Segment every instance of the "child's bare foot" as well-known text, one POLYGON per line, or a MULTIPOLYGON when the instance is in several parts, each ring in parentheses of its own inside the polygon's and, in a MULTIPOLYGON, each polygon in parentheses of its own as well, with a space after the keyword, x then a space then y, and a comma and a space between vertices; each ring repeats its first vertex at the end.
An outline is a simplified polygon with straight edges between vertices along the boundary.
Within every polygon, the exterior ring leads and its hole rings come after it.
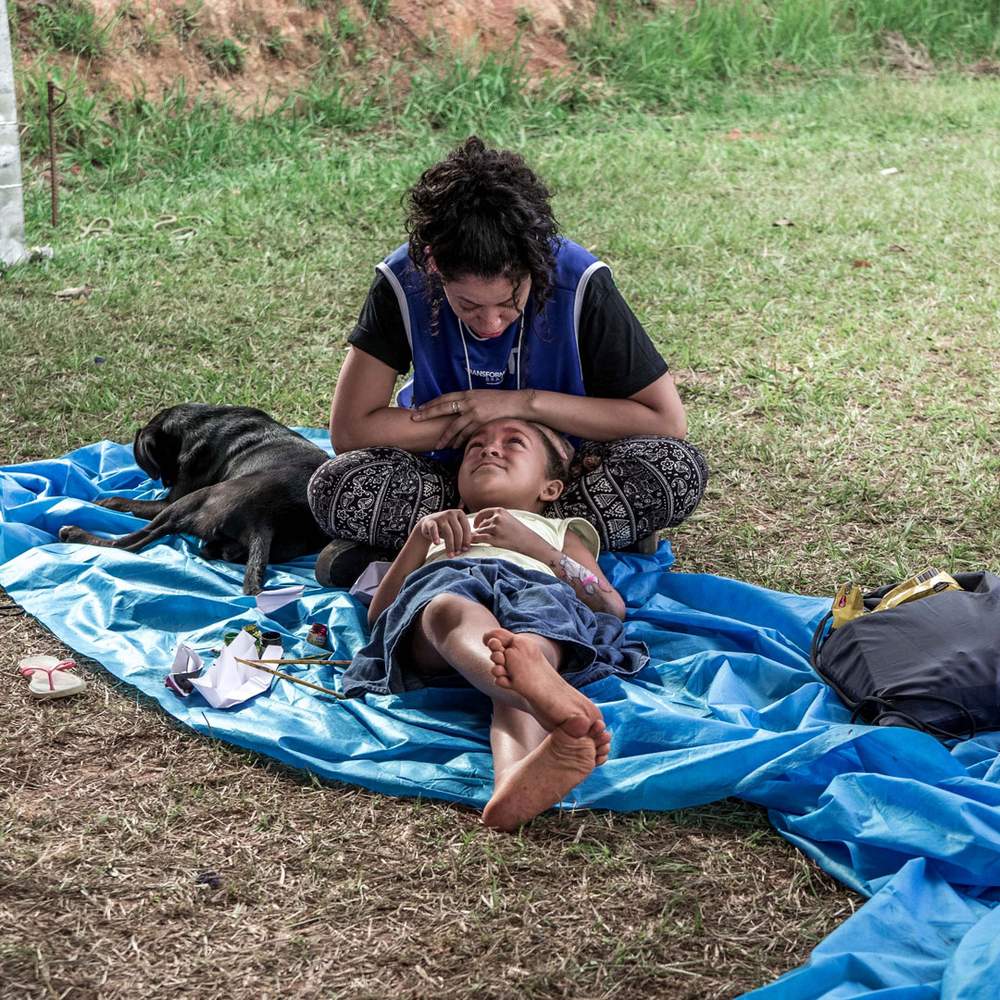
POLYGON ((490 650, 493 663, 492 674, 498 686, 512 690, 526 700, 532 714, 545 729, 551 731, 571 719, 582 716, 588 721, 583 734, 590 732, 596 744, 599 734, 604 731, 603 717, 595 704, 565 681, 545 656, 537 642, 528 635, 512 633, 505 629, 496 629, 484 634, 484 641, 490 650))
POLYGON ((611 732, 604 728, 602 723, 600 727, 600 731, 596 737, 592 735, 590 736, 594 740, 595 754, 595 766, 599 766, 606 762, 610 753, 611 737, 611 732))
POLYGON ((483 813, 483 824, 496 829, 512 831, 560 801, 595 768, 595 743, 589 734, 589 723, 584 717, 577 715, 551 731, 540 745, 505 773, 498 783, 483 813))

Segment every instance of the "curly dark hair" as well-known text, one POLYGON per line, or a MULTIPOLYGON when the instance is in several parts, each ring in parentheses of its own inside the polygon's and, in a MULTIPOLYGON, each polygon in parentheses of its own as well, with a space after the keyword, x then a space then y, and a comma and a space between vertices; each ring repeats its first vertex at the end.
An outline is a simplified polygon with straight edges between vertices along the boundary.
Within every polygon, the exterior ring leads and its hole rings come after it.
POLYGON ((511 281, 515 289, 529 276, 536 306, 541 307, 549 297, 555 264, 554 240, 559 228, 552 213, 549 191, 517 152, 488 148, 478 136, 470 136, 443 160, 426 170, 405 197, 409 254, 415 266, 433 281, 427 257, 432 256, 441 278, 447 282, 469 276, 491 279, 502 276, 511 281))

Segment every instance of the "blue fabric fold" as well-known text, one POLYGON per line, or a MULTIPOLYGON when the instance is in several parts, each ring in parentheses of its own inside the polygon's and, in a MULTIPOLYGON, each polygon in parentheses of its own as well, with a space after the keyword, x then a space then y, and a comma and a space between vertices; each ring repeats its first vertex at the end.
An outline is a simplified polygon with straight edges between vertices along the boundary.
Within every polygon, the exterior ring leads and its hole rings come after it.
MULTIPOLYGON (((587 687, 615 735, 612 758, 574 791, 564 805, 622 810, 671 810, 734 795, 765 807, 779 832, 834 876, 871 900, 816 948, 807 964, 750 995, 770 1000, 855 997, 976 999, 1000 995, 1000 733, 987 733, 949 747, 920 732, 851 724, 848 711, 810 669, 808 654, 812 631, 828 600, 776 592, 716 576, 671 572, 672 555, 666 542, 655 556, 605 555, 601 564, 629 605, 628 632, 647 644, 654 659, 634 680, 607 678, 587 687)), ((334 779, 388 794, 435 797, 482 808, 491 786, 487 700, 470 689, 432 689, 346 702, 280 681, 266 694, 228 711, 213 710, 196 694, 181 700, 162 685, 176 647, 182 640, 210 658, 226 630, 251 622, 281 632, 287 656, 315 653, 303 640, 311 622, 329 625, 332 657, 348 659, 366 640, 364 609, 344 592, 318 588, 311 557, 268 569, 267 587, 304 584, 303 598, 265 617, 241 590, 243 566, 201 560, 194 540, 174 536, 135 554, 58 543, 57 529, 68 522, 115 535, 135 527, 138 519, 99 507, 92 501, 109 493, 155 499, 162 490, 136 466, 129 446, 101 441, 58 459, 0 468, 0 586, 66 644, 156 700, 165 711, 195 730, 334 779)), ((326 687, 338 684, 333 667, 291 668, 326 687)), ((323 445, 326 432, 305 429, 300 432, 323 445)))
POLYGON ((996 945, 985 936, 997 930, 995 920, 1000 912, 955 890, 925 859, 911 858, 870 901, 815 948, 808 963, 766 987, 746 994, 754 1000, 847 1000, 860 997, 877 997, 881 1000, 929 1000, 940 997, 985 999, 997 995, 996 945), (963 969, 955 969, 957 958, 963 969))

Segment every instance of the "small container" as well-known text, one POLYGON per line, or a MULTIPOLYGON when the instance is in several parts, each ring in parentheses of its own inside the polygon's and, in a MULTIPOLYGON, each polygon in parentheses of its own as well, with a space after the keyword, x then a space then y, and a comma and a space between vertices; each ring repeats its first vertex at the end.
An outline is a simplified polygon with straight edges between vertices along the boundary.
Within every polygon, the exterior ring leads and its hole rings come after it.
MULTIPOLYGON (((283 656, 281 634, 276 630, 263 631, 259 643, 258 658, 265 661, 281 661, 283 656)), ((271 675, 269 689, 273 688, 276 678, 271 675)))
POLYGON ((282 648, 282 641, 281 634, 277 631, 270 630, 262 632, 261 637, 261 641, 265 649, 269 647, 275 647, 282 648))
POLYGON ((306 637, 306 641, 310 644, 319 648, 326 649, 328 646, 328 627, 320 623, 313 623, 306 637))

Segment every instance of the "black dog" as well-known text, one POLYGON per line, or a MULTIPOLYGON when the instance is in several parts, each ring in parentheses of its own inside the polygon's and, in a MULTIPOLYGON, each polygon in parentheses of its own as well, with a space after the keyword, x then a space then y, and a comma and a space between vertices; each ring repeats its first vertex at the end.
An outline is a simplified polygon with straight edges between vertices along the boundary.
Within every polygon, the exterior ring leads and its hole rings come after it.
POLYGON ((100 506, 152 519, 147 527, 115 539, 105 539, 70 525, 59 530, 60 540, 137 551, 164 535, 186 533, 202 538, 201 557, 247 564, 242 588, 247 595, 260 592, 267 563, 285 561, 322 548, 329 540, 316 523, 307 502, 307 485, 314 470, 328 459, 325 452, 256 408, 183 404, 164 409, 136 433, 134 444, 135 461, 153 479, 160 479, 169 490, 166 499, 148 502, 112 496, 98 501, 100 506))

